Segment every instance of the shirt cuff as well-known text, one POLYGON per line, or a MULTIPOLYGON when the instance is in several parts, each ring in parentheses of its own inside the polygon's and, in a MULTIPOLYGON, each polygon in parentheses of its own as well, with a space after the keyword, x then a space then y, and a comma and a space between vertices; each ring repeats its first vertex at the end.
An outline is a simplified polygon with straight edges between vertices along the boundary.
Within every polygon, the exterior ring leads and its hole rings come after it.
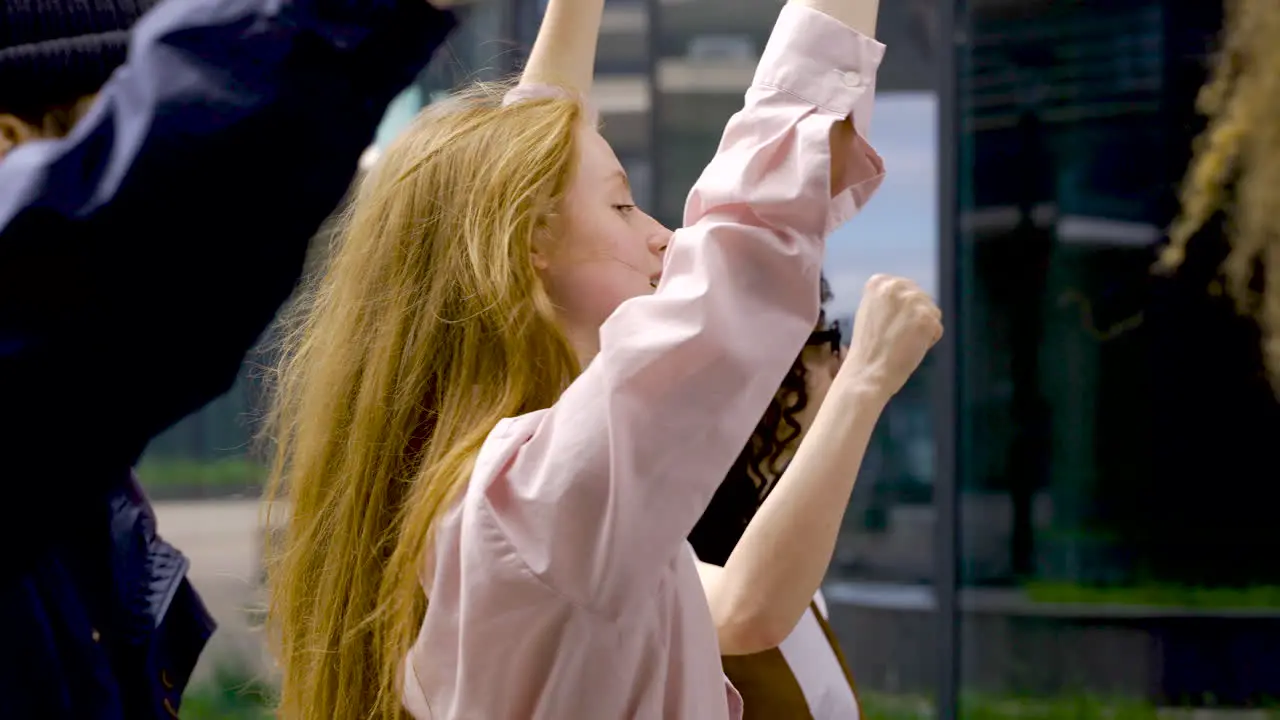
POLYGON ((789 2, 782 10, 758 66, 753 83, 786 92, 825 110, 844 116, 853 115, 859 134, 865 135, 869 127, 870 98, 874 95, 876 74, 885 52, 885 45, 858 32, 831 16, 817 10, 789 2))

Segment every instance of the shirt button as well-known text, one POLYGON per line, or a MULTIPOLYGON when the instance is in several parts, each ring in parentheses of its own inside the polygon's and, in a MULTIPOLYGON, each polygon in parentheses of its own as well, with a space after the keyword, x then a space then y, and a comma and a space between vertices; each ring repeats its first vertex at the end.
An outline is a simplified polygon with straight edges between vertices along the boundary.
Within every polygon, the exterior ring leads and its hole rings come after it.
POLYGON ((840 73, 842 82, 849 88, 862 88, 865 84, 861 75, 855 71, 845 71, 840 73))
POLYGON ((100 642, 101 636, 99 631, 94 627, 91 631, 91 637, 92 641, 96 643, 100 642))

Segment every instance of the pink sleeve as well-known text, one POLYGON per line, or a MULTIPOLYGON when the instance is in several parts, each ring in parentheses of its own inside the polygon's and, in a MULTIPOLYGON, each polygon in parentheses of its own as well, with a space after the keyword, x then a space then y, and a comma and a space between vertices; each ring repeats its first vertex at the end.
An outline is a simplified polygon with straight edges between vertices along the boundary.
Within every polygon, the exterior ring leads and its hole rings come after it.
POLYGON ((481 512, 490 516, 521 561, 548 586, 583 607, 611 615, 655 581, 679 551, 814 326, 819 310, 818 282, 826 236, 863 206, 884 175, 880 158, 864 140, 883 46, 817 11, 789 4, 783 9, 741 110, 728 123, 719 150, 689 195, 684 223, 668 247, 663 278, 655 294, 625 301, 601 327, 601 353, 537 424, 511 461, 472 479, 483 487, 481 512), (842 149, 855 182, 831 199, 829 134, 835 123, 852 114, 860 137, 842 149))

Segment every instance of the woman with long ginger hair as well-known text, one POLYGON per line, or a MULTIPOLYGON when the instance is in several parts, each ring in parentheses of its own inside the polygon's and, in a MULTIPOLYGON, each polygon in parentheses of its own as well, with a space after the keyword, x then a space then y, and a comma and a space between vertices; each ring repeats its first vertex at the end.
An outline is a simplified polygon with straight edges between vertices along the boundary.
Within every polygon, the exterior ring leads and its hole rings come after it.
MULTIPOLYGON (((721 672, 716 628, 686 539, 816 321, 823 239, 867 201, 883 172, 879 158, 864 140, 882 46, 868 37, 876 0, 794 0, 783 10, 741 111, 727 126, 720 150, 691 193, 682 229, 673 234, 634 206, 623 170, 580 100, 588 96, 603 0, 552 0, 521 83, 508 95, 483 87, 428 110, 385 154, 362 184, 325 272, 304 302, 280 368, 273 431, 278 447, 271 492, 290 507, 283 552, 269 564, 271 630, 278 643, 284 718, 480 718, 487 720, 740 717, 740 700, 721 672)), ((936 306, 906 281, 876 278, 864 299, 866 336, 855 350, 833 427, 871 422, 941 332, 936 306), (837 423, 841 410, 861 419, 837 423)), ((782 538, 805 518, 784 512, 771 529, 782 538)), ((722 594, 720 604, 750 619, 751 605, 722 594)), ((762 552, 752 567, 761 573, 773 560, 762 552)))

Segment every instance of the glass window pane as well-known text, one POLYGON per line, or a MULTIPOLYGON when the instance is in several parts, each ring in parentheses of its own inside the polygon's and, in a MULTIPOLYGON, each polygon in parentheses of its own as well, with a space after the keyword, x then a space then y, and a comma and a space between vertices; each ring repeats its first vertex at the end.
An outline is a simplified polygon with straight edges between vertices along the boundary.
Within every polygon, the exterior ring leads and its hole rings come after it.
MULTIPOLYGON (((840 612, 833 612, 859 685, 867 715, 900 717, 908 708, 927 713, 938 676, 936 598, 933 585, 936 509, 934 505, 933 399, 936 368, 931 354, 917 373, 888 405, 874 433, 845 519, 827 585, 827 595, 840 612)), ((825 270, 835 296, 828 309, 847 329, 852 323, 864 283, 873 274, 884 273, 909 277, 931 292, 937 292, 937 99, 932 91, 891 91, 878 93, 871 141, 884 159, 888 173, 882 187, 864 211, 830 237, 825 270)))
POLYGON ((1220 21, 1221 4, 1163 1, 1060 3, 1023 0, 972 4, 961 69, 959 312, 950 325, 958 340, 961 568, 963 716, 1146 717, 1158 706, 1249 705, 1280 695, 1278 675, 1255 668, 1280 666, 1280 568, 1274 561, 1280 542, 1272 516, 1276 490, 1262 478, 1274 465, 1269 447, 1280 435, 1280 407, 1262 378, 1256 334, 1225 300, 1208 292, 1222 246, 1210 231, 1196 257, 1175 277, 1159 277, 1151 271, 1164 229, 1175 216, 1175 197, 1197 124, 1192 107, 1220 21))

